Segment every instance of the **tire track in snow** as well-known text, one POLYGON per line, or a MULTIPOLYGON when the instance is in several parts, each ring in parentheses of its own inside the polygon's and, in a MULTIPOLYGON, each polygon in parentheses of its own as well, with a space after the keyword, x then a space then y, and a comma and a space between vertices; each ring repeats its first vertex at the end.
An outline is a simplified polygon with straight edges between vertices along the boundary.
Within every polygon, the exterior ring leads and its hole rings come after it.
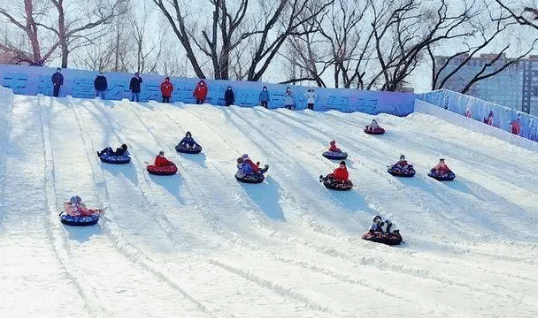
MULTIPOLYGON (((197 309, 211 317, 217 317, 204 305, 187 292, 186 290, 177 283, 173 281, 154 265, 152 260, 138 248, 130 243, 116 230, 109 228, 109 220, 104 226, 110 239, 115 242, 114 247, 126 258, 132 262, 139 265, 148 271, 158 279, 164 282, 175 290, 186 299, 195 305, 197 309)), ((110 202, 110 199, 104 178, 102 168, 97 165, 93 161, 92 166, 92 177, 94 178, 95 184, 101 184, 103 189, 99 199, 103 202, 110 202), (99 176, 97 181, 95 179, 95 175, 99 176), (101 200, 104 195, 105 201, 101 200)), ((91 163, 90 157, 93 157, 91 153, 88 153, 88 149, 93 149, 88 142, 89 138, 81 128, 85 127, 76 109, 77 106, 72 103, 71 106, 79 124, 79 131, 83 139, 88 159, 91 163)))
POLYGON ((62 233, 60 223, 57 216, 58 211, 63 210, 58 208, 56 198, 56 190, 55 185, 57 181, 55 178, 54 159, 54 154, 49 122, 50 112, 54 99, 50 98, 51 105, 44 105, 43 100, 43 95, 39 95, 38 106, 40 110, 42 126, 43 145, 45 162, 45 183, 46 197, 49 213, 47 228, 49 233, 50 242, 60 264, 67 277, 71 282, 84 302, 84 306, 92 317, 97 317, 102 315, 107 312, 99 303, 94 291, 86 289, 81 278, 75 275, 76 271, 72 266, 72 262, 66 237, 62 233))

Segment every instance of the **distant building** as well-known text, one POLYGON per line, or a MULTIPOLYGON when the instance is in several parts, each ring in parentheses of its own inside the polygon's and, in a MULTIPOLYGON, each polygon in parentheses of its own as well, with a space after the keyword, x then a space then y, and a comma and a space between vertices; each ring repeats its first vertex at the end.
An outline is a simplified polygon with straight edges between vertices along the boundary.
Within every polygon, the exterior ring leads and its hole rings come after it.
MULTIPOLYGON (((480 81, 473 85, 466 94, 488 101, 508 107, 534 115, 538 115, 538 56, 532 54, 529 58, 523 59, 507 68, 500 73, 489 78, 480 81)), ((478 57, 471 58, 455 75, 448 79, 446 84, 442 87, 458 92, 462 90, 465 86, 484 66, 497 56, 496 54, 483 54, 478 57)), ((438 84, 451 72, 456 69, 467 56, 463 56, 453 59, 445 69, 440 74, 438 84)), ((505 64, 507 59, 503 56, 485 72, 489 73, 505 64)), ((436 59, 436 72, 445 63, 448 57, 438 56, 436 59)))

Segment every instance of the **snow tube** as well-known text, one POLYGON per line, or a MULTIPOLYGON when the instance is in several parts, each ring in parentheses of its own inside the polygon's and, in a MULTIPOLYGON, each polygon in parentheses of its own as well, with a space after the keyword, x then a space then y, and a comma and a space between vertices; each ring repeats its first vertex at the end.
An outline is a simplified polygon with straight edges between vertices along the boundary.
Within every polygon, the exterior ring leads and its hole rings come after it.
POLYGON ((402 238, 400 234, 398 233, 393 233, 387 234, 389 233, 375 232, 370 231, 368 232, 367 232, 362 235, 362 239, 370 241, 384 244, 392 246, 394 245, 398 245, 402 243, 402 238))
POLYGON ((181 145, 177 144, 175 148, 177 152, 191 154, 197 154, 201 152, 202 151, 202 147, 201 146, 197 144, 193 147, 191 148, 181 145))
POLYGON ((395 165, 388 169, 388 171, 391 175, 399 177, 413 177, 415 174, 416 173, 412 165, 407 165, 409 166, 405 169, 403 169, 395 165))
POLYGON ((372 130, 370 130, 366 127, 364 130, 365 133, 375 135, 380 135, 385 133, 385 131, 384 129, 380 127, 372 130))
POLYGON ((259 183, 263 182, 265 178, 263 174, 264 173, 258 173, 246 176, 243 176, 241 172, 239 171, 235 174, 235 178, 239 181, 245 183, 259 183))
POLYGON ((62 223, 67 225, 74 226, 87 226, 94 225, 98 222, 99 218, 99 214, 95 214, 90 216, 71 216, 66 213, 62 212, 60 215, 60 219, 62 223))
POLYGON ((114 164, 125 164, 129 163, 131 159, 129 155, 128 154, 118 155, 106 153, 102 153, 104 154, 101 154, 100 159, 102 162, 114 164))
POLYGON ((322 154, 322 155, 327 158, 333 160, 343 160, 347 158, 348 156, 349 155, 345 152, 341 152, 327 151, 322 154))
POLYGON ((339 191, 346 191, 350 190, 353 186, 352 182, 348 180, 344 182, 334 180, 333 178, 327 177, 323 178, 322 175, 320 178, 326 188, 339 191))
POLYGON ((451 171, 443 173, 439 173, 435 170, 432 169, 428 175, 430 177, 440 181, 451 181, 455 179, 455 174, 451 171))
POLYGON ((155 175, 174 175, 178 170, 176 166, 175 165, 160 167, 158 167, 154 165, 148 165, 147 168, 148 173, 155 175))

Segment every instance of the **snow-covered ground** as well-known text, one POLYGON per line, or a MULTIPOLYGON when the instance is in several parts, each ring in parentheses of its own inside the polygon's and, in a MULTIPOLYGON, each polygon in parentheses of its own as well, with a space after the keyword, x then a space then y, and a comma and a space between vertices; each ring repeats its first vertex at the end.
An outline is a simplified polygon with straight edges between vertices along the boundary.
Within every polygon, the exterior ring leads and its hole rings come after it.
POLYGON ((13 106, 0 127, 0 151, 0 317, 364 317, 374 315, 397 317, 536 317, 538 313, 538 173, 538 153, 456 126, 432 116, 416 113, 404 118, 382 115, 376 116, 388 132, 382 136, 366 136, 361 129, 373 116, 357 113, 297 111, 250 108, 127 102, 25 96, 15 95, 13 106), (333 138, 351 155, 347 163, 355 186, 351 192, 332 192, 319 183, 318 175, 330 173, 338 164, 320 156, 333 138), (97 227, 83 228, 64 227, 57 218, 64 200, 78 193, 89 206, 107 208, 97 227), (406 243, 396 248, 364 241, 360 237, 377 213, 392 220, 400 229, 406 243), (270 166, 266 181, 260 185, 240 184, 234 178, 236 158, 244 153, 270 166), (117 166, 101 163, 94 152, 107 146, 118 147, 124 141, 130 146, 133 157, 131 165, 117 166), (148 176, 144 168, 161 149, 178 165, 180 174, 169 177, 148 176), (402 153, 416 166, 417 176, 411 179, 397 179, 386 173, 386 166, 395 162, 402 153), (441 184, 425 175, 441 156, 457 174, 456 181, 441 184), (178 155, 173 148, 188 129, 205 150, 199 155, 178 155))

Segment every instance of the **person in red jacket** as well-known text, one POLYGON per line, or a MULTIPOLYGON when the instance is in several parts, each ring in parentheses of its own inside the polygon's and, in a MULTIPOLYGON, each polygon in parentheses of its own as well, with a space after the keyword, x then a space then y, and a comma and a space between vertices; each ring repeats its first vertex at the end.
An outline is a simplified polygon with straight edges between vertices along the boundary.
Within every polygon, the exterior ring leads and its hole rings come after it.
POLYGON ((447 165, 445 164, 444 159, 440 159, 440 162, 432 169, 440 173, 446 173, 451 171, 447 165))
POLYGON ((341 152, 341 150, 340 149, 336 147, 335 142, 334 140, 330 142, 330 146, 329 151, 334 152, 341 152))
POLYGON ((168 77, 166 77, 165 81, 161 84, 160 88, 162 93, 162 102, 165 103, 170 103, 170 99, 174 88, 173 84, 170 82, 170 78, 168 77))
POLYGON ((333 178, 335 181, 344 182, 348 181, 349 174, 347 170, 345 161, 341 161, 339 167, 333 171, 333 173, 328 175, 327 178, 333 178))
POLYGON ((195 92, 194 90, 193 95, 196 99, 196 103, 198 104, 200 104, 204 103, 207 96, 208 90, 208 88, 206 84, 203 80, 199 80, 201 81, 196 85, 195 92))
POLYGON ((160 151, 158 157, 157 155, 155 161, 154 165, 157 167, 160 167, 171 166, 175 164, 164 157, 164 151, 160 151))

